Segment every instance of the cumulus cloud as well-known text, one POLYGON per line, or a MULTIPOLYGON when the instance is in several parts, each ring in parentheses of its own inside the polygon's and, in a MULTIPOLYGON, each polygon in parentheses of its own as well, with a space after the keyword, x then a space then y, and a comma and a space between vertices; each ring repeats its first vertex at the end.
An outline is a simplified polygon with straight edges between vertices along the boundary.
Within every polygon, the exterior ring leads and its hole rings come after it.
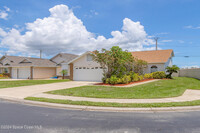
POLYGON ((5 34, 3 33, 6 31, 0 31, 0 35, 2 34, 3 38, 1 42, 1 46, 9 49, 8 53, 14 54, 18 52, 25 54, 32 55, 38 54, 38 50, 42 50, 46 55, 50 55, 55 54, 59 52, 66 52, 79 54, 88 51, 104 48, 109 48, 115 45, 117 45, 123 48, 131 51, 134 50, 145 50, 144 45, 148 46, 154 43, 152 39, 150 39, 144 29, 144 26, 141 25, 140 22, 135 22, 128 18, 123 19, 123 26, 121 31, 111 31, 112 38, 107 38, 102 35, 98 36, 88 31, 81 20, 76 17, 71 9, 70 9, 65 5, 57 5, 49 9, 50 16, 41 19, 39 18, 34 21, 34 22, 26 24, 26 32, 23 34, 18 30, 14 28, 5 34))
POLYGON ((9 8, 5 6, 4 5, 4 10, 0 10, 0 19, 2 19, 7 20, 8 14, 9 11, 10 13, 10 8, 9 8))

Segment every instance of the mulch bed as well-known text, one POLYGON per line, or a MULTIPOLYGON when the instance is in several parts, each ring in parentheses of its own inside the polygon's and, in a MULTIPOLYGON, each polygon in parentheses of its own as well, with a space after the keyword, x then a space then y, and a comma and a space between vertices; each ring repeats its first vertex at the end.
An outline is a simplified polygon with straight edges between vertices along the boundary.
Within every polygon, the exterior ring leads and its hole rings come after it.
POLYGON ((124 86, 134 84, 148 81, 153 80, 155 79, 144 79, 144 80, 133 82, 131 82, 127 84, 117 84, 113 85, 104 83, 97 83, 93 85, 96 85, 109 86, 124 86))

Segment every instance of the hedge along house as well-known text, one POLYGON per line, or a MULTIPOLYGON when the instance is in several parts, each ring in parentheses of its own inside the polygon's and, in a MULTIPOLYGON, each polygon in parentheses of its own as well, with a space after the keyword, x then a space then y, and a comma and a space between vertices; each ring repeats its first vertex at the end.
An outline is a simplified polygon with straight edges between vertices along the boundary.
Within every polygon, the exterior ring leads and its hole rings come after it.
MULTIPOLYGON (((103 76, 103 69, 100 65, 100 64, 94 61, 91 55, 93 53, 89 52, 87 52, 83 54, 69 62, 68 65, 71 66, 67 69, 70 71, 70 78, 71 80, 84 81, 101 81, 101 80, 103 76)), ((174 54, 173 50, 169 49, 171 50, 163 50, 145 51, 131 52, 133 57, 146 61, 148 64, 146 68, 145 69, 145 73, 149 73, 157 71, 165 71, 166 67, 168 66, 172 66, 172 58, 174 55, 174 54)))
POLYGON ((8 73, 8 76, 9 74, 11 78, 16 79, 42 79, 49 78, 55 76, 56 76, 57 64, 47 59, 35 58, 26 57, 14 56, 3 56, 0 60, 0 73, 8 73))

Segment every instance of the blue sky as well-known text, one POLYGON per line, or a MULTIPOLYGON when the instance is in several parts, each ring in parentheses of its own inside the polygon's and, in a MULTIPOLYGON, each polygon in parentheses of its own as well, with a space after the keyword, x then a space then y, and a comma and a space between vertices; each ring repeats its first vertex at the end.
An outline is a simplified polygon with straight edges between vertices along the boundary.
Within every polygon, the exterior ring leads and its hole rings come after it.
MULTIPOLYGON (((156 36, 160 37, 158 42, 159 42, 159 49, 174 49, 175 55, 173 63, 182 67, 185 66, 200 66, 200 14, 199 16, 200 8, 199 9, 200 1, 196 0, 122 0, 54 0, 0 0, 0 27, 3 31, 0 37, 1 46, 0 50, 2 55, 6 52, 12 55, 27 55, 27 49, 34 49, 29 56, 37 56, 37 48, 43 50, 47 57, 53 56, 55 53, 51 51, 60 52, 66 52, 79 54, 90 48, 101 48, 100 41, 96 38, 99 36, 104 36, 106 40, 102 41, 107 45, 112 47, 111 42, 118 43, 125 49, 132 47, 131 50, 140 50, 153 49, 155 43, 148 40, 156 36), (81 29, 85 27, 87 29, 80 35, 84 37, 76 39, 75 35, 75 31, 79 32, 77 28, 72 28, 74 37, 69 35, 64 38, 75 38, 75 39, 68 40, 64 39, 62 42, 53 40, 51 43, 51 35, 46 41, 45 38, 49 32, 48 28, 42 29, 42 31, 47 30, 42 35, 34 31, 45 25, 36 25, 45 21, 44 17, 49 18, 54 12, 58 13, 64 10, 54 11, 50 12, 49 9, 62 4, 68 6, 69 10, 72 11, 75 17, 74 23, 78 22, 77 18, 82 21, 77 26, 81 29), (123 26, 126 27, 131 26, 128 36, 132 33, 139 33, 144 31, 148 37, 144 39, 144 32, 134 41, 130 39, 123 42, 117 41, 118 38, 111 35, 111 31, 120 31, 119 35, 127 36, 123 34, 123 26), (94 38, 90 36, 95 36, 95 41, 89 41, 84 39, 89 37, 94 38), (27 30, 32 32, 30 36, 23 37, 24 34, 28 34, 27 30), (139 47, 143 45, 144 41, 152 44, 139 47), (7 16, 1 16, 1 12, 7 13, 7 16), (32 25, 27 28, 27 23, 35 23, 32 25), (140 24, 128 24, 132 22, 140 22, 140 24), (39 39, 40 35, 44 39, 41 43, 39 39), (56 44, 59 48, 59 50, 53 49, 56 44), (44 21, 35 21, 39 18, 44 21), (91 43, 95 43, 97 44, 94 47, 91 43), (77 43, 84 43, 79 46, 77 43), (31 40, 37 38, 38 36, 38 40, 31 40), (141 26, 145 26, 143 30, 141 26), (127 41, 128 44, 123 44, 127 41), (123 19, 128 18, 127 21, 123 19), (132 32, 135 28, 137 30, 132 32), (17 31, 10 31, 14 29, 17 31), (187 58, 183 56, 189 56, 187 58)), ((68 30, 62 31, 61 24, 58 30, 62 33, 66 33, 62 36, 57 38, 62 40, 64 36, 68 34, 68 30)), ((50 29, 58 24, 53 21, 49 24, 50 29)), ((52 36, 56 36, 57 34, 52 34, 52 36)), ((64 19, 59 16, 61 20, 64 19)), ((130 36, 133 38, 136 36, 130 36)))

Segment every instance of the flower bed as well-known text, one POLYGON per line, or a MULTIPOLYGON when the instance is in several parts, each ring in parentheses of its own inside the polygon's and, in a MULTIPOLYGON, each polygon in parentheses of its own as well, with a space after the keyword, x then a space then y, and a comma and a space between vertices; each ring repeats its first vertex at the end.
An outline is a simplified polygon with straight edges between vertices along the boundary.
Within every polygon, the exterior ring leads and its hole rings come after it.
POLYGON ((96 85, 109 86, 124 86, 138 83, 143 82, 154 80, 155 79, 142 79, 144 80, 131 82, 127 84, 117 84, 113 85, 104 83, 97 83, 93 85, 96 85))

